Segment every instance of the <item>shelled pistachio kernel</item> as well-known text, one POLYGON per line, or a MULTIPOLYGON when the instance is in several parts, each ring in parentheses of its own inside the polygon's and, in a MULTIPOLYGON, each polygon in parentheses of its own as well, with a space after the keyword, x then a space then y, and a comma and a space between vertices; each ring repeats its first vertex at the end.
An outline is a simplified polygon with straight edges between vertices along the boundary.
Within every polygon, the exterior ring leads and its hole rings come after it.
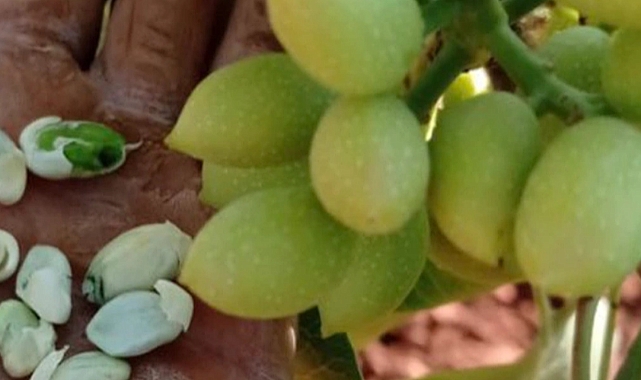
POLYGON ((91 302, 102 304, 119 295, 134 290, 152 290, 159 279, 171 280, 177 277, 193 239, 169 221, 161 224, 153 224, 143 225, 130 230, 118 236, 101 249, 92 261, 83 280, 82 289, 83 295, 91 302))
POLYGON ((17 241, 11 234, 4 230, 0 230, 0 282, 5 281, 15 273, 20 259, 19 252, 19 247, 17 241))
POLYGON ((190 295, 176 284, 166 281, 160 285, 160 294, 149 291, 133 291, 118 296, 100 308, 98 312, 89 323, 86 329, 86 334, 89 340, 101 350, 109 355, 116 357, 131 357, 141 355, 149 352, 176 339, 189 326, 193 308, 193 301, 190 295))
POLYGON ((55 115, 38 119, 29 124, 22 132, 19 139, 19 143, 26 157, 27 165, 30 171, 39 176, 47 179, 56 180, 71 178, 87 178, 111 173, 124 164, 127 151, 133 146, 128 146, 124 137, 103 124, 90 121, 64 121, 55 115))
POLYGON ((53 374, 50 380, 125 380, 129 379, 131 372, 131 366, 125 361, 114 358, 98 351, 80 353, 62 362, 53 374))
POLYGON ((67 345, 62 348, 63 349, 51 351, 38 365, 29 380, 50 380, 52 377, 58 366, 63 359, 65 354, 70 347, 67 345))
POLYGON ((22 151, 20 151, 8 135, 0 129, 0 204, 5 205, 12 205, 18 202, 22 197, 26 188, 27 176, 27 172, 26 159, 22 151))
POLYGON ((39 317, 51 323, 60 324, 66 323, 70 317, 72 305, 71 296, 71 267, 67 258, 61 251, 51 246, 35 245, 28 253, 18 273, 16 283, 16 295, 34 310, 39 317))
POLYGON ((8 300, 0 303, 0 353, 5 371, 12 377, 23 377, 31 374, 46 355, 53 351, 56 335, 52 325, 45 321, 39 320, 35 314, 22 302, 15 300, 8 300))

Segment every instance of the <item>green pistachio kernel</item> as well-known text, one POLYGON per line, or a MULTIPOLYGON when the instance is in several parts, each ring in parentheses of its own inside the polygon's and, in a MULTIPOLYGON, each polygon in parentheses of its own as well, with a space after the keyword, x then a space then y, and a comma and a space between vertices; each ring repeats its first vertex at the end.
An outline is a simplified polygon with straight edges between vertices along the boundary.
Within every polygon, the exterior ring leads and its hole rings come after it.
POLYGON ((111 173, 124 164, 127 151, 134 149, 135 145, 127 145, 125 138, 105 125, 90 121, 63 121, 60 117, 50 116, 38 119, 27 126, 21 134, 19 141, 21 147, 25 154, 28 168, 35 174, 43 178, 55 180, 70 178, 87 178, 111 173))

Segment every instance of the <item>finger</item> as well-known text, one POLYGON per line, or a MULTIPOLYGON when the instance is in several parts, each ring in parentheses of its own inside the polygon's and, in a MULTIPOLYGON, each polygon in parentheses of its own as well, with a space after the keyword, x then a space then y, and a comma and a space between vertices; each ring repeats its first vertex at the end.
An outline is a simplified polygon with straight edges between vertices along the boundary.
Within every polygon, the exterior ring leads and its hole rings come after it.
POLYGON ((93 70, 95 75, 104 91, 105 103, 107 107, 145 118, 155 117, 158 122, 166 124, 174 120, 189 93, 207 71, 210 43, 214 37, 216 24, 222 16, 226 15, 226 8, 220 0, 119 0, 115 5, 108 29, 106 42, 93 70))
POLYGON ((282 47, 272 32, 268 20, 265 0, 244 0, 236 2, 229 23, 225 36, 220 46, 216 52, 216 56, 213 62, 212 69, 216 69, 245 57, 271 51, 283 51, 282 47))
POLYGON ((49 43, 63 46, 82 67, 87 67, 93 58, 97 44, 101 26, 103 9, 105 0, 27 0, 23 1, 5 0, 0 0, 0 23, 5 29, 12 32, 4 37, 13 38, 21 38, 18 36, 29 36, 49 43))

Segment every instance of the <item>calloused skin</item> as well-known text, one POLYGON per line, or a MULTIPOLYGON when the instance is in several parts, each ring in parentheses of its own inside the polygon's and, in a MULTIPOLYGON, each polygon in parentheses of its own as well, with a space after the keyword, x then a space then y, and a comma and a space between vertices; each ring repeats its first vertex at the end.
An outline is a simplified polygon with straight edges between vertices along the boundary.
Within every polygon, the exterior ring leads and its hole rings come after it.
MULTIPOLYGON (((124 134, 129 142, 143 141, 142 147, 131 153, 126 164, 115 174, 88 180, 46 181, 30 175, 24 198, 16 206, 0 207, 0 228, 9 231, 18 239, 23 256, 34 244, 52 244, 65 252, 72 263, 74 278, 74 306, 71 322, 58 328, 57 347, 70 344, 68 356, 94 348, 84 337, 85 326, 97 309, 82 299, 79 284, 93 255, 108 241, 125 231, 141 224, 170 220, 190 234, 194 234, 213 212, 198 202, 200 166, 196 161, 168 150, 161 142, 175 121, 190 91, 210 70, 245 56, 274 48, 275 44, 268 31, 262 0, 117 0, 114 5, 105 44, 96 57, 104 0, 0 0, 0 126, 16 141, 23 127, 34 119, 48 115, 58 115, 66 119, 96 120, 107 124, 124 134)), ((130 360, 133 380, 199 380, 290 379, 292 352, 290 333, 292 320, 266 321, 245 321, 221 314, 196 300, 194 318, 189 332, 173 343, 141 357, 130 360)), ((14 296, 15 276, 0 285, 0 301, 14 296)), ((0 379, 10 379, 0 369, 0 379)))

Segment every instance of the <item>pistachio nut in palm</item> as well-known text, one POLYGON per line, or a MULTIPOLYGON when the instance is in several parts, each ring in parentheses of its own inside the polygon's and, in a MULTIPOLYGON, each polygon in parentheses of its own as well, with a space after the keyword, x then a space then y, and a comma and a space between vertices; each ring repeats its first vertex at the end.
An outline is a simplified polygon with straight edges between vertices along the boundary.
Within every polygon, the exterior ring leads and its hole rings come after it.
POLYGON ((71 294, 71 266, 65 254, 55 247, 43 245, 35 245, 28 253, 18 273, 16 283, 16 295, 33 309, 40 318, 54 324, 62 324, 67 322, 70 316, 72 307, 71 294))
POLYGON ((19 143, 25 155, 28 168, 31 172, 40 177, 52 180, 59 180, 71 178, 85 178, 99 176, 113 172, 123 165, 126 159, 127 152, 136 148, 137 144, 128 145, 124 137, 104 124, 91 121, 66 121, 56 116, 48 116, 36 120, 24 128, 19 139, 19 143))
POLYGON ((25 156, 17 147, 10 137, 0 129, 0 205, 12 205, 20 201, 25 191, 27 179, 27 169, 25 156))
POLYGON ((173 280, 178 274, 192 241, 191 237, 169 221, 162 223, 141 225, 118 236, 101 249, 92 261, 85 275, 82 286, 83 295, 91 302, 103 304, 121 294, 136 290, 152 290, 159 279, 173 280))

